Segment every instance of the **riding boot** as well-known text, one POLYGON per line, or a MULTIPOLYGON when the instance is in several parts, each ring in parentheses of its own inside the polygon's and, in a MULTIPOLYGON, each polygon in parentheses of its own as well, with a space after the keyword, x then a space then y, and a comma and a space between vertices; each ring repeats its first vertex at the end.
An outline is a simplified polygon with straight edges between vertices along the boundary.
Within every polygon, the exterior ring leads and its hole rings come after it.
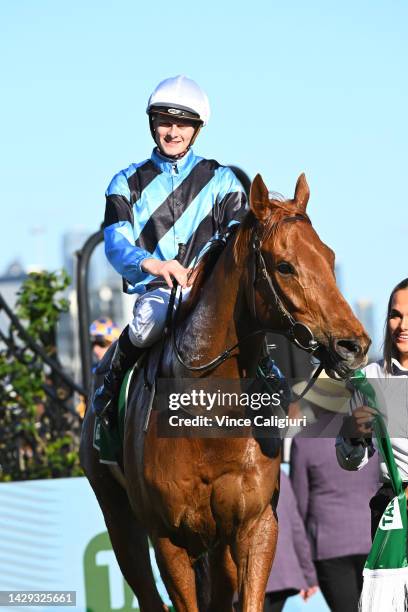
POLYGON ((93 404, 96 415, 101 418, 104 425, 109 428, 114 421, 115 415, 115 407, 116 403, 124 377, 128 369, 133 366, 145 349, 133 345, 129 337, 129 325, 122 332, 116 344, 109 370, 105 375, 103 385, 96 390, 93 400, 93 404))

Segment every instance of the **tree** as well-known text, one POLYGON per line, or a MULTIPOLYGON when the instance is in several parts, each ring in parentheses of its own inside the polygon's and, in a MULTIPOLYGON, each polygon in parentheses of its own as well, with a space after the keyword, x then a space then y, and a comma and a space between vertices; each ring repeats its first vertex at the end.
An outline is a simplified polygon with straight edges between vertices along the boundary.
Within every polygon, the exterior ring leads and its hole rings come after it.
POLYGON ((60 314, 68 310, 68 302, 61 294, 71 283, 66 271, 30 273, 18 294, 15 313, 18 322, 12 314, 8 336, 2 334, 3 346, 0 351, 0 467, 0 480, 4 481, 55 477, 74 476, 82 474, 78 456, 80 420, 73 407, 72 392, 62 380, 57 370, 46 365, 38 353, 27 345, 23 333, 18 332, 18 323, 22 324, 29 337, 60 367, 57 354, 56 332, 60 314))

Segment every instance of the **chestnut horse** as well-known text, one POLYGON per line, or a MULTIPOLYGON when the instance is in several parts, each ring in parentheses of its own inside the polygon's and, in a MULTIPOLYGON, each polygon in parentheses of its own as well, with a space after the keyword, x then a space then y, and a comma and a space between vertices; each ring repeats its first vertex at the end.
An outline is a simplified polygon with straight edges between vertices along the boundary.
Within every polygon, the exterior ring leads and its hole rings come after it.
MULTIPOLYGON (((153 410, 147 431, 143 432, 143 415, 139 408, 143 385, 138 384, 131 395, 126 416, 123 459, 123 475, 117 477, 108 466, 100 464, 92 443, 94 416, 91 410, 86 413, 81 448, 82 463, 102 510, 117 559, 125 578, 137 596, 142 611, 153 612, 167 610, 156 589, 148 555, 148 536, 153 545, 161 576, 177 612, 231 611, 234 592, 238 593, 240 611, 262 612, 265 588, 274 556, 278 527, 276 513, 279 484, 280 448, 274 453, 265 453, 256 438, 165 438, 157 435, 159 412, 153 410)), ((334 272, 334 253, 319 239, 306 213, 309 190, 304 174, 298 178, 293 200, 271 199, 259 174, 251 186, 250 209, 237 231, 233 232, 215 261, 207 261, 198 272, 189 297, 190 309, 182 318, 175 334, 176 344, 167 340, 163 349, 160 376, 181 378, 210 376, 222 379, 237 379, 254 376, 263 338, 259 330, 273 329, 293 336, 310 334, 308 342, 330 375, 344 377, 365 363, 370 340, 337 287, 334 272), (210 362, 211 368, 198 368, 210 362), (235 345, 229 354, 226 349, 235 345)))

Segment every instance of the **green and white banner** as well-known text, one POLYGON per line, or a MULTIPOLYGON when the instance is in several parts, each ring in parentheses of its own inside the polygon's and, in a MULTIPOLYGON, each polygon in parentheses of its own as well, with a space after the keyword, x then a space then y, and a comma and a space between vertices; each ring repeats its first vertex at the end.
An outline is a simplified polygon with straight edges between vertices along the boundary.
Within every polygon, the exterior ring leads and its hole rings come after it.
POLYGON ((391 441, 381 414, 377 405, 377 398, 373 387, 367 380, 363 372, 357 371, 351 380, 354 386, 363 394, 368 405, 376 411, 373 423, 373 428, 377 444, 386 465, 395 497, 390 501, 383 514, 376 532, 372 546, 365 565, 364 573, 364 581, 360 604, 360 612, 379 612, 383 611, 406 612, 408 608, 408 566, 406 554, 407 534, 407 502, 400 475, 394 458, 391 441))

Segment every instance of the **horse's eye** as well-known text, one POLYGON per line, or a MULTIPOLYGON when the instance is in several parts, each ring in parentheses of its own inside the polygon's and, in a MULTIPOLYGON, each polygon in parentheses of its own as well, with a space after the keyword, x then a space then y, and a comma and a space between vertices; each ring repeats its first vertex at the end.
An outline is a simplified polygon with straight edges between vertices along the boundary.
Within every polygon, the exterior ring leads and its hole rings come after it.
POLYGON ((277 269, 281 275, 287 275, 294 274, 295 271, 293 267, 290 263, 286 262, 281 262, 277 265, 277 269))

